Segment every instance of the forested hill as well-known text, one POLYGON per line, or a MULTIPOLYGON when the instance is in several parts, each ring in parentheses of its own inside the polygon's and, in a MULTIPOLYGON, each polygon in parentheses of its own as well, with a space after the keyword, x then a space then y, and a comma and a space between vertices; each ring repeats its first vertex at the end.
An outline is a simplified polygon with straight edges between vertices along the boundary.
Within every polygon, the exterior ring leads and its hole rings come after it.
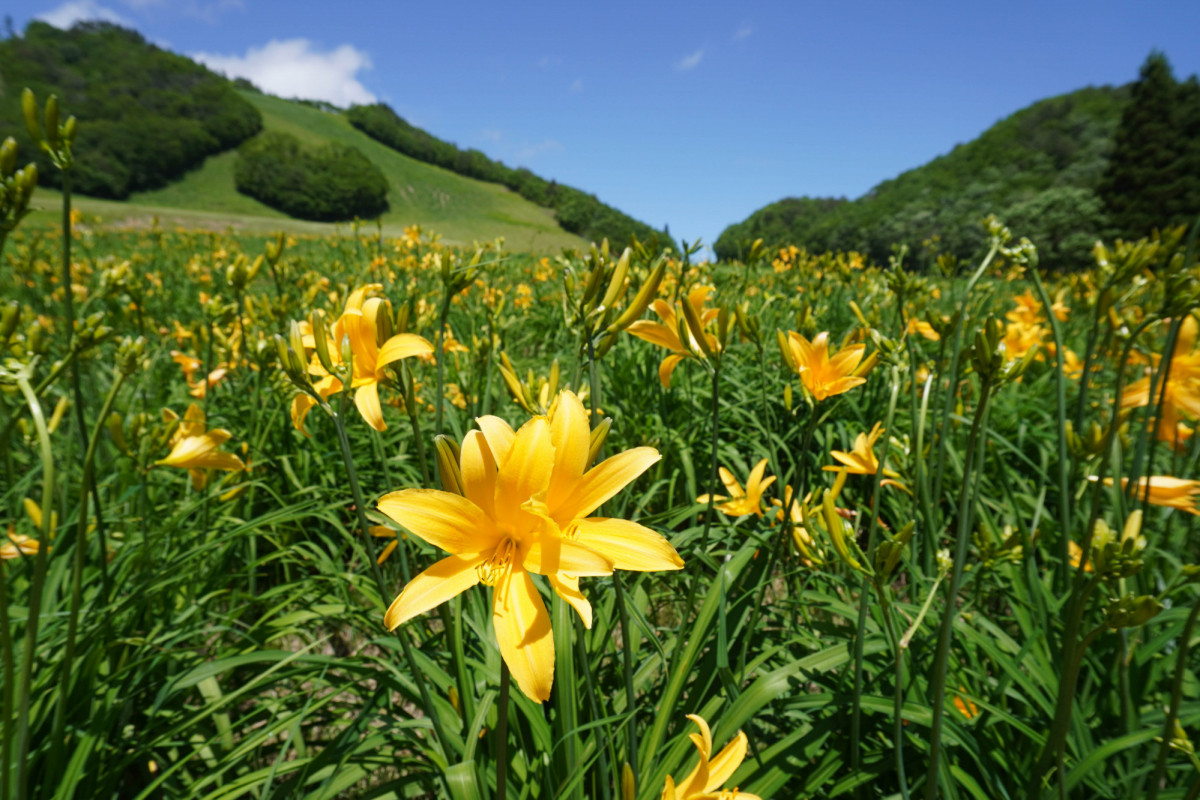
POLYGON ((161 214, 175 210, 219 214, 221 224, 254 224, 287 216, 296 220, 331 221, 379 217, 385 228, 425 225, 457 242, 503 236, 514 246, 577 247, 586 239, 624 246, 632 236, 669 242, 660 232, 597 200, 594 195, 538 177, 526 169, 511 169, 473 150, 464 151, 420 130, 421 148, 405 147, 395 131, 415 131, 382 105, 344 111, 323 102, 272 98, 243 80, 231 81, 186 57, 156 47, 137 32, 104 22, 82 22, 65 31, 35 20, 21 33, 0 38, 0 138, 15 137, 21 162, 36 160, 42 185, 58 188, 61 174, 29 139, 21 110, 21 89, 32 88, 40 102, 56 93, 63 113, 79 119, 71 188, 86 203, 95 199, 122 200, 122 207, 104 205, 105 216, 161 214), (363 125, 363 114, 375 114, 376 125, 363 125))
POLYGON ((1115 133, 1129 92, 1128 88, 1090 87, 1032 104, 995 124, 976 139, 875 187, 860 199, 787 198, 756 211, 748 219, 724 229, 713 248, 722 259, 736 258, 746 244, 761 236, 769 245, 800 244, 812 251, 857 250, 883 262, 894 243, 906 243, 918 258, 924 242, 937 238, 937 250, 969 256, 984 238, 977 220, 989 213, 996 213, 1018 233, 1032 237, 1052 259, 1061 245, 1074 250, 1082 243, 1084 254, 1102 225, 1100 200, 1095 192, 1107 167, 1115 133))
POLYGON ((669 234, 655 229, 600 201, 596 196, 573 187, 542 178, 525 168, 511 168, 476 149, 463 150, 407 122, 385 103, 353 107, 346 114, 351 124, 375 140, 405 155, 468 177, 503 185, 531 202, 553 210, 559 223, 565 230, 595 241, 606 238, 623 245, 634 235, 643 241, 656 237, 669 244, 669 234))
POLYGON ((16 138, 22 159, 37 157, 42 184, 56 185, 59 174, 28 138, 21 111, 21 90, 28 86, 42 101, 51 93, 58 94, 61 108, 81 121, 75 147, 74 190, 90 196, 126 199, 131 193, 166 186, 203 162, 206 157, 236 146, 262 129, 262 115, 229 81, 189 59, 154 46, 135 31, 100 22, 83 22, 65 31, 35 20, 28 25, 23 35, 0 40, 0 130, 16 138))

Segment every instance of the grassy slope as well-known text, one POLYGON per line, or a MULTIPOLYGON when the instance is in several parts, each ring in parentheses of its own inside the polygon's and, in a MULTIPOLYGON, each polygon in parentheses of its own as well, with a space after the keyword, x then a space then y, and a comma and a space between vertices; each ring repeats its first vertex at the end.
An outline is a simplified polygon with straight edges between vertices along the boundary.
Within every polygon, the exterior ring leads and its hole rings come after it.
MULTIPOLYGON (((385 235, 399 235, 404 227, 415 223, 440 233, 447 241, 464 243, 504 236, 509 249, 532 251, 581 246, 583 241, 559 228, 550 211, 530 202, 501 186, 473 180, 401 155, 354 129, 342 115, 328 113, 294 102, 246 92, 245 96, 261 110, 265 129, 291 133, 312 146, 330 140, 355 146, 381 168, 391 185, 389 212, 383 217, 385 235)), ((203 166, 166 188, 135 194, 128 203, 78 197, 76 204, 85 214, 102 216, 107 221, 137 223, 157 214, 165 225, 180 225, 315 233, 333 231, 333 225, 294 220, 234 190, 233 174, 236 152, 228 152, 208 159, 203 166)), ((58 194, 40 188, 34 203, 43 210, 30 217, 32 222, 57 220, 58 194)))

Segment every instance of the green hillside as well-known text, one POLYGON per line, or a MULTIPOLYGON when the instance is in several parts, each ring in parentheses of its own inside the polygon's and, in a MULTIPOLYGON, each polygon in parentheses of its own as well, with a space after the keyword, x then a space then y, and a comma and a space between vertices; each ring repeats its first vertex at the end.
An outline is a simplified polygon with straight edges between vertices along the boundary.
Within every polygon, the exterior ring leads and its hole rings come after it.
MULTIPOLYGON (((509 249, 524 250, 582 246, 583 240, 562 230, 549 211, 500 186, 459 176, 452 172, 403 156, 353 128, 343 116, 301 103, 250 92, 241 93, 262 112, 264 131, 285 131, 314 146, 329 141, 355 146, 383 171, 390 184, 390 209, 383 217, 385 235, 399 235, 405 226, 417 224, 440 233, 447 241, 464 243, 504 236, 509 249)), ((208 158, 202 166, 162 189, 133 194, 127 203, 79 198, 77 204, 85 214, 96 214, 110 222, 135 224, 157 214, 163 224, 259 230, 285 229, 297 232, 333 231, 334 225, 293 220, 234 189, 235 150, 208 158)), ((52 221, 58 196, 40 188, 34 204, 47 210, 30 218, 52 221)))
POLYGON ((904 243, 919 260, 928 241, 936 250, 969 257, 984 237, 977 221, 987 213, 997 213, 1019 233, 1037 241, 1045 262, 1066 267, 1071 253, 1088 253, 1089 245, 1107 226, 1097 192, 1113 147, 1113 138, 1129 93, 1128 88, 1089 87, 1068 94, 1040 101, 996 123, 979 137, 922 166, 879 184, 862 197, 852 201, 810 198, 788 198, 760 209, 742 222, 727 227, 713 247, 720 259, 736 258, 749 242, 761 237, 770 245, 797 244, 812 250, 856 250, 885 261, 894 243, 904 243))

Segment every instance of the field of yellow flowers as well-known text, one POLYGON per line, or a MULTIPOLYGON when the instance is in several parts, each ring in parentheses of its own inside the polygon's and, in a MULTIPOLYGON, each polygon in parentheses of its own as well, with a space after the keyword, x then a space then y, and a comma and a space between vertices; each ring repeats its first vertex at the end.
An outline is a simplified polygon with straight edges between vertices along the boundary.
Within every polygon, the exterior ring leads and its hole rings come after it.
MULTIPOLYGON (((287 239, 160 229, 119 230, 71 213, 66 191, 61 230, 16 227, 33 185, 3 156, 0 231, 0 793, 4 797, 449 798, 1191 798, 1200 795, 1197 565, 1200 263, 1182 229, 1137 242, 1096 244, 1093 270, 1063 275, 1039 269, 1036 247, 989 218, 990 247, 971 265, 939 256, 928 271, 911 270, 901 249, 887 266, 849 255, 750 247, 744 264, 696 262, 697 247, 605 246, 559 254, 509 254, 500 241, 453 248, 418 228, 393 241, 357 224, 336 237, 287 239)), ((47 124, 46 147, 62 149, 71 132, 47 124)))

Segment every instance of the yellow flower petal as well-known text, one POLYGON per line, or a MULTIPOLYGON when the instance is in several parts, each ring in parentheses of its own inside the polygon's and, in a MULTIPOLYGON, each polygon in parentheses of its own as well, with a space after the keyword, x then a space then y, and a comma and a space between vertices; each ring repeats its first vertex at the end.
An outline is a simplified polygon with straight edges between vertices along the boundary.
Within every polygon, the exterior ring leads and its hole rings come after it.
POLYGON ((513 569, 502 584, 496 585, 493 596, 493 620, 500 653, 519 688, 530 698, 540 703, 548 699, 553 681, 555 656, 549 615, 539 594, 530 577, 523 569, 513 569))
POLYGON ((386 424, 383 418, 381 405, 378 393, 378 384, 374 382, 367 382, 355 390, 354 401, 357 408, 364 420, 376 430, 383 432, 386 428, 386 424))
POLYGON ((593 549, 571 541, 547 536, 531 544, 524 554, 522 564, 524 569, 544 575, 551 575, 557 573, 565 573, 575 576, 602 576, 611 574, 613 567, 611 560, 593 549))
POLYGON ((378 503, 379 510, 422 539, 450 553, 461 555, 472 555, 493 550, 501 539, 494 524, 479 507, 466 498, 449 492, 431 489, 407 489, 385 495, 378 503))
POLYGON ((579 589, 578 578, 566 575, 551 574, 547 576, 551 586, 559 597, 573 607, 579 615, 585 627, 590 630, 592 624, 592 608, 589 602, 579 589))
POLYGON ((466 434, 460 449, 460 470, 465 497, 479 506, 483 513, 490 518, 495 518, 495 492, 497 465, 483 433, 479 431, 472 431, 466 434))
POLYGON ((309 395, 304 393, 297 393, 292 401, 290 409, 290 415, 295 428, 307 437, 309 435, 305 427, 305 420, 308 413, 316 404, 316 400, 309 395))
POLYGON ((411 580, 389 606, 385 615, 384 622, 386 628, 391 631, 404 622, 456 596, 479 582, 479 576, 476 567, 485 560, 485 555, 475 555, 467 558, 451 555, 437 562, 411 580))
POLYGON ((740 765, 745 757, 748 745, 748 741, 744 732, 739 731, 735 738, 726 745, 709 763, 709 778, 704 791, 711 792, 716 791, 730 778, 740 765))
POLYGON ((498 465, 505 464, 515 438, 515 432, 503 419, 490 415, 475 419, 485 438, 495 460, 498 465))
POLYGON ((519 505, 522 501, 546 490, 554 464, 550 425, 544 417, 534 417, 519 429, 506 458, 497 458, 499 469, 496 482, 497 520, 501 525, 514 523, 519 505))
POLYGON ((413 334, 398 334, 387 340, 379 350, 376 362, 377 368, 408 357, 430 354, 434 351, 433 345, 423 337, 413 334))
POLYGON ((574 528, 580 544, 600 554, 611 562, 615 568, 636 571, 676 570, 683 568, 683 562, 678 553, 662 535, 638 523, 623 519, 587 518, 574 522, 574 528))
POLYGON ((662 457, 656 449, 649 447, 638 447, 612 456, 589 471, 582 477, 571 495, 563 499, 557 508, 551 507, 550 514, 563 525, 588 515, 638 477, 662 457))
POLYGON ((547 490, 547 504, 552 507, 560 503, 562 498, 569 493, 587 468, 590 448, 590 426, 587 412, 579 398, 573 392, 565 391, 560 394, 550 422, 554 459, 554 468, 547 490))
POLYGON ((644 320, 633 322, 626 330, 631 334, 648 342, 675 352, 683 352, 683 345, 676 332, 663 324, 644 320))
POLYGON ((684 359, 684 355, 673 354, 666 357, 661 363, 659 369, 659 376, 661 385, 665 388, 669 388, 671 377, 676 366, 684 359))

